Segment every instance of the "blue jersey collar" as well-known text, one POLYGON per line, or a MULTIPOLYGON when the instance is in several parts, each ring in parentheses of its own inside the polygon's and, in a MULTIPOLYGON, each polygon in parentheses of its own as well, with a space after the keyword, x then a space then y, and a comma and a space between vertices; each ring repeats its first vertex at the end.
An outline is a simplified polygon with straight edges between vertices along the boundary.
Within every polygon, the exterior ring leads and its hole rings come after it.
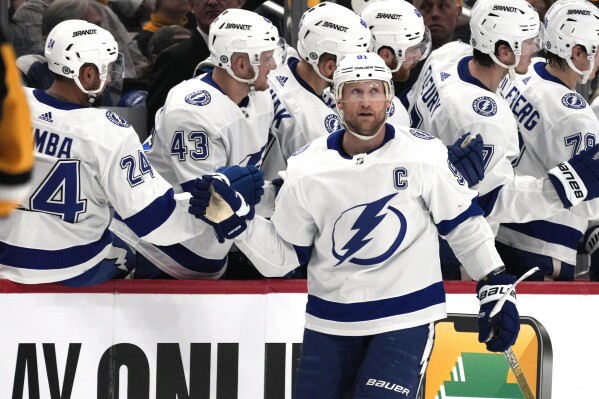
POLYGON ((538 76, 545 80, 560 84, 564 86, 570 90, 570 88, 562 81, 558 78, 548 72, 546 68, 547 63, 543 62, 539 62, 533 65, 533 67, 538 76))
MULTIPOLYGON (((342 147, 341 142, 343 136, 346 132, 345 129, 340 129, 336 131, 331 133, 327 138, 327 148, 338 152, 340 156, 346 159, 352 159, 353 157, 348 154, 342 147)), ((384 145, 395 137, 395 130, 391 124, 385 123, 385 136, 380 146, 367 153, 369 154, 383 147, 384 145)))
MULTIPOLYGON (((213 79, 212 74, 213 71, 210 71, 200 77, 200 81, 201 80, 216 89, 224 95, 226 95, 223 91, 213 79)), ((238 105, 240 107, 247 107, 249 103, 249 96, 247 96, 242 99, 238 105)))
POLYGON ((33 92, 34 97, 40 102, 56 109, 67 110, 72 110, 77 109, 86 108, 86 106, 68 101, 60 100, 56 98, 51 96, 44 91, 36 88, 33 92))
POLYGON ((461 80, 479 87, 485 90, 490 91, 482 82, 473 76, 470 72, 468 68, 468 62, 474 57, 470 56, 466 56, 459 61, 457 69, 458 70, 458 74, 461 80))

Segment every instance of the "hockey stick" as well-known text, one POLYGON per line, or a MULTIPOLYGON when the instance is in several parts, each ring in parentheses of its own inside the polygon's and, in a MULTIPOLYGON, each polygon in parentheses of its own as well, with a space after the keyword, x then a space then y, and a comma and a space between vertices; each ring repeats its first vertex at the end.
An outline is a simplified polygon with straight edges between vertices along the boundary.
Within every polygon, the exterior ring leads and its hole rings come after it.
MULTIPOLYGON (((533 393, 515 354, 512 348, 510 347, 503 352, 506 359, 516 378, 519 386, 525 398, 526 399, 536 399, 533 393)), ((498 301, 490 312, 489 318, 493 317, 498 313, 516 285, 540 269, 538 267, 534 267, 527 272, 516 281, 498 301)))

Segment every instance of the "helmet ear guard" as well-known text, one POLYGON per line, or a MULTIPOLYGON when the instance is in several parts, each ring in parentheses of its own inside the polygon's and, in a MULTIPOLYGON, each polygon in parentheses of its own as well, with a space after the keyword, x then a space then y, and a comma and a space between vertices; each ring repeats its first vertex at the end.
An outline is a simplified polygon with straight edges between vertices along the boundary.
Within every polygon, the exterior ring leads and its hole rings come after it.
POLYGON ((563 0, 553 4, 546 13, 544 23, 541 29, 541 36, 544 49, 566 60, 569 67, 581 76, 581 84, 586 83, 597 62, 599 42, 599 11, 593 4, 583 0, 563 0), (571 58, 573 49, 577 45, 584 47, 590 64, 589 69, 582 71, 574 65, 571 58))
POLYGON ((302 16, 300 21, 297 48, 300 57, 310 64, 318 75, 325 80, 332 84, 332 79, 323 75, 318 66, 321 56, 326 53, 335 55, 337 63, 348 54, 366 52, 370 45, 371 35, 365 22, 357 15, 347 8, 334 3, 322 2, 307 10, 302 16))
POLYGON ((124 64, 122 55, 118 51, 118 45, 111 33, 100 27, 83 20, 68 20, 60 23, 54 27, 48 35, 44 50, 44 55, 48 62, 48 68, 53 72, 58 75, 73 79, 81 91, 93 97, 104 89, 107 80, 113 81, 121 79, 124 74, 124 64), (86 64, 93 64, 97 68, 101 82, 98 88, 90 90, 84 89, 79 79, 80 68, 86 64))
POLYGON ((286 44, 284 39, 280 37, 277 28, 267 19, 253 12, 241 9, 232 8, 224 11, 213 21, 210 27, 209 40, 210 58, 214 65, 224 69, 235 79, 248 84, 252 86, 258 75, 258 68, 261 63, 274 61, 273 69, 284 62, 286 57, 286 44), (236 75, 232 69, 233 60, 235 53, 247 54, 248 59, 254 70, 254 77, 249 79, 242 78, 236 75), (272 57, 263 53, 273 51, 272 57))

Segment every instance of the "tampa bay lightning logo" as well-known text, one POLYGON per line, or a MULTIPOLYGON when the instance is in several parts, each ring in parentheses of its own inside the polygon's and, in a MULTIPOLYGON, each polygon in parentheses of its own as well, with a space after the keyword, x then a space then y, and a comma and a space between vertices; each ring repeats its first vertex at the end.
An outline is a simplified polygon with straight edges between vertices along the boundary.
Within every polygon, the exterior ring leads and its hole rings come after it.
POLYGON ((205 90, 199 90, 199 91, 188 94, 185 98, 185 102, 186 102, 192 105, 200 106, 204 106, 210 103, 211 101, 211 96, 209 92, 205 90))
POLYGON ((412 135, 418 138, 425 140, 430 140, 434 139, 434 136, 433 136, 428 133, 421 130, 415 129, 411 129, 409 130, 412 135))
POLYGON ((332 234, 333 245, 332 254, 339 261, 335 266, 348 262, 356 265, 365 266, 375 265, 383 262, 395 254, 404 239, 407 228, 406 218, 399 210, 392 206, 388 205, 389 201, 399 193, 394 193, 373 202, 359 205, 344 211, 335 223, 332 234))
POLYGON ((118 115, 111 111, 106 111, 105 115, 109 121, 113 123, 118 126, 122 127, 127 128, 131 126, 127 121, 118 115))
POLYGON ((473 101, 472 106, 473 110, 480 115, 489 117, 495 115, 497 112, 497 105, 495 101, 491 98, 487 96, 484 96, 477 98, 473 101))
POLYGON ((390 117, 394 115, 396 109, 394 103, 391 103, 391 105, 387 110, 387 116, 390 117))
POLYGON ((565 95, 564 95, 561 100, 562 104, 567 107, 573 109, 582 109, 586 107, 586 102, 582 96, 580 94, 576 93, 569 93, 565 95))
POLYGON ((330 133, 340 129, 342 127, 340 119, 338 115, 332 114, 330 114, 325 117, 324 123, 326 130, 330 133))

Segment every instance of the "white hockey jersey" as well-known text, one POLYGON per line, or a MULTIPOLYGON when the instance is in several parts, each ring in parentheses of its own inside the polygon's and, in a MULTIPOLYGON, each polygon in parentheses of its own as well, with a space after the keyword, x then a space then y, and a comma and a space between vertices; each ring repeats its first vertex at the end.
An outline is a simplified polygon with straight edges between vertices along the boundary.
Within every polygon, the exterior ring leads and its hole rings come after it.
POLYGON ((562 210, 563 206, 560 201, 548 178, 538 180, 529 176, 515 176, 511 163, 519 154, 517 126, 508 104, 502 97, 486 88, 480 81, 470 74, 467 63, 473 58, 467 55, 454 64, 441 62, 439 67, 432 62, 421 72, 421 85, 410 110, 410 114, 412 127, 421 128, 439 138, 447 145, 453 144, 459 137, 468 132, 481 135, 484 141, 483 158, 485 165, 485 178, 474 187, 480 194, 479 203, 485 211, 493 229, 497 232, 498 222, 520 222, 547 218, 562 210), (521 206, 526 203, 534 204, 534 206, 521 206))
MULTIPOLYGON (((560 162, 569 159, 583 150, 595 145, 599 136, 599 121, 586 101, 581 95, 569 89, 565 84, 545 70, 546 62, 543 60, 532 65, 527 74, 518 78, 514 83, 505 78, 500 87, 503 96, 508 102, 513 115, 517 122, 520 141, 520 155, 513 163, 516 175, 529 175, 539 178, 547 176, 547 171, 560 162)), ((576 264, 576 255, 578 243, 586 231, 588 220, 567 210, 563 210, 550 219, 520 224, 516 223, 502 224, 497 235, 497 240, 507 245, 534 253, 550 256, 573 265, 576 264)))
POLYGON ((35 161, 30 190, 27 197, 9 217, 0 220, 0 277, 27 284, 61 281, 77 276, 100 263, 110 251, 112 239, 108 226, 110 219, 110 205, 114 208, 119 219, 140 237, 158 244, 167 245, 193 237, 211 228, 188 213, 189 194, 175 195, 172 188, 148 163, 137 135, 129 123, 111 111, 85 107, 53 98, 41 90, 25 89, 31 113, 35 143, 35 161))
MULTIPOLYGON (((156 129, 152 136, 147 156, 153 166, 179 192, 188 191, 196 178, 215 172, 218 167, 230 165, 249 165, 260 166, 268 137, 268 131, 273 119, 273 104, 269 93, 258 91, 248 96, 238 105, 225 95, 212 78, 212 71, 198 77, 182 82, 169 91, 165 104, 156 116, 156 129)), ((224 273, 227 254, 231 247, 231 241, 219 244, 212 230, 195 238, 169 247, 158 247, 141 240, 130 229, 115 223, 112 228, 124 241, 133 246, 155 265, 171 276, 182 279, 218 278, 224 273)))
POLYGON ((502 263, 493 246, 493 234, 475 201, 476 192, 468 188, 462 176, 448 161, 446 149, 439 140, 419 130, 387 125, 384 143, 372 152, 351 157, 345 153, 340 144, 344 129, 317 139, 296 152, 289 160, 286 180, 276 200, 275 211, 270 222, 260 218, 254 220, 235 242, 265 275, 283 275, 297 265, 308 261, 308 300, 306 312, 306 328, 335 335, 368 335, 425 324, 445 317, 445 299, 438 254, 438 233, 446 237, 472 275, 478 279, 502 263))

